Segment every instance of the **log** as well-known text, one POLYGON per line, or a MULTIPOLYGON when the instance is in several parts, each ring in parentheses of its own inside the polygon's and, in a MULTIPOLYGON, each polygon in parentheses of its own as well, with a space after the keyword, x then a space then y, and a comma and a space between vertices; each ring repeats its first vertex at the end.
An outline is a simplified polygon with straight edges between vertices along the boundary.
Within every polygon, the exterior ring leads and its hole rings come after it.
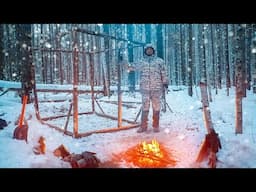
POLYGON ((136 128, 140 126, 140 124, 132 124, 134 125, 123 126, 118 128, 118 127, 111 128, 101 129, 102 130, 91 131, 83 133, 79 133, 78 136, 79 137, 84 137, 89 136, 93 134, 100 133, 107 133, 120 131, 129 129, 136 128))
POLYGON ((62 157, 63 159, 68 156, 70 156, 70 153, 67 149, 62 143, 58 148, 55 149, 53 153, 54 153, 54 155, 58 157, 62 157))
POLYGON ((81 154, 72 154, 70 160, 70 161, 72 168, 97 168, 99 165, 100 161, 95 155, 97 154, 93 152, 91 152, 86 151, 81 154))
MULTIPOLYGON (((122 103, 122 107, 123 106, 127 108, 136 108, 136 107, 130 104, 122 103)), ((102 100, 99 102, 103 102, 113 104, 118 105, 118 102, 116 101, 106 101, 102 100)))

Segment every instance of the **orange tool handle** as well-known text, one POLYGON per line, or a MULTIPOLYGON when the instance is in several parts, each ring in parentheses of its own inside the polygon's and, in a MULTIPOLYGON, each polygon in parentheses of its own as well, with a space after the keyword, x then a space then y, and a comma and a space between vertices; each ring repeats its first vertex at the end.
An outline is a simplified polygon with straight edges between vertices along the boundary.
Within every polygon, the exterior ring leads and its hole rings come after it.
POLYGON ((26 95, 23 96, 22 110, 21 115, 19 121, 19 126, 21 129, 22 126, 25 113, 25 107, 27 103, 28 96, 26 95))

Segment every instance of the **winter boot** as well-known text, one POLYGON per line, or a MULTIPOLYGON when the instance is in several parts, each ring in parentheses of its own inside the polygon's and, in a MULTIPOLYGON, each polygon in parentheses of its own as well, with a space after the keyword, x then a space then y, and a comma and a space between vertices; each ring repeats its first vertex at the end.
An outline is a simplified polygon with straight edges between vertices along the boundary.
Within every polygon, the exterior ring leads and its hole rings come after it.
POLYGON ((153 131, 156 132, 160 132, 159 127, 159 119, 160 111, 153 111, 153 131))
POLYGON ((148 116, 149 111, 142 111, 141 120, 141 126, 140 127, 137 131, 137 133, 145 132, 147 130, 147 126, 148 116))

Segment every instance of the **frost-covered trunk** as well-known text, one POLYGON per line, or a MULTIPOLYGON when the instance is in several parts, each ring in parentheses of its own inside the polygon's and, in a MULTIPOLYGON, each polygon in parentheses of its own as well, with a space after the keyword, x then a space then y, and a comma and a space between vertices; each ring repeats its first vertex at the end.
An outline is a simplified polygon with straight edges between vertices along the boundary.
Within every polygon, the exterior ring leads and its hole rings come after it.
POLYGON ((188 70, 187 68, 188 74, 188 95, 192 97, 193 96, 193 92, 192 85, 193 87, 192 75, 193 63, 194 59, 193 59, 194 57, 193 52, 192 48, 193 50, 193 37, 192 28, 192 24, 189 24, 188 28, 189 32, 189 36, 188 43, 189 44, 188 51, 189 52, 188 57, 189 57, 188 60, 188 70))
POLYGON ((87 86, 87 78, 88 80, 87 71, 88 66, 87 63, 87 56, 85 52, 86 52, 86 46, 85 48, 86 43, 85 36, 87 35, 83 34, 82 35, 82 52, 83 50, 82 57, 82 62, 81 60, 82 64, 82 82, 84 82, 87 86))
POLYGON ((216 74, 216 69, 215 71, 216 66, 215 51, 215 25, 213 24, 212 23, 210 28, 211 36, 211 51, 212 61, 211 65, 212 63, 212 67, 211 70, 212 68, 211 77, 211 82, 214 88, 217 89, 215 78, 216 74))
POLYGON ((207 90, 207 84, 203 82, 200 82, 201 95, 201 99, 203 107, 203 111, 204 123, 207 130, 207 133, 211 133, 214 128, 213 127, 210 111, 209 106, 209 104, 207 90))
POLYGON ((118 50, 120 51, 118 51, 117 68, 117 78, 118 82, 117 86, 118 94, 118 127, 119 129, 122 125, 122 99, 121 82, 121 64, 123 60, 123 48, 120 46, 118 50))
POLYGON ((222 46, 221 30, 220 24, 217 24, 216 29, 216 50, 217 54, 216 65, 216 70, 217 84, 217 88, 220 89, 222 88, 222 62, 221 64, 222 60, 222 48, 221 44, 222 46))
POLYGON ((56 50, 57 48, 56 55, 56 66, 58 70, 58 75, 60 84, 62 85, 63 83, 63 69, 61 57, 61 35, 59 29, 59 27, 57 27, 56 34, 56 50))
POLYGON ((91 94, 92 107, 92 111, 95 112, 95 105, 94 100, 95 102, 94 97, 94 53, 90 53, 89 55, 90 69, 90 73, 89 71, 90 76, 90 80, 91 94))
POLYGON ((175 75, 174 73, 175 79, 175 85, 180 85, 180 74, 181 70, 180 53, 180 39, 179 35, 180 31, 179 29, 179 25, 175 25, 175 33, 176 35, 174 36, 175 56, 175 75))
MULTIPOLYGON (((103 74, 102 70, 103 62, 101 60, 101 56, 102 52, 98 52, 96 55, 96 67, 97 69, 95 73, 96 73, 96 85, 98 86, 104 84, 102 83, 103 81, 103 74)), ((98 51, 103 49, 102 47, 101 38, 96 36, 95 39, 95 49, 96 47, 95 51, 98 51)), ((101 33, 100 29, 96 31, 100 31, 98 32, 101 33)))
POLYGON ((180 26, 180 57, 181 55, 180 63, 181 61, 180 65, 182 66, 180 68, 181 72, 180 70, 181 81, 181 85, 186 85, 186 65, 185 50, 186 52, 185 47, 186 47, 185 44, 185 26, 186 25, 182 24, 180 26))
POLYGON ((245 54, 246 70, 246 84, 245 95, 246 93, 246 89, 251 90, 251 58, 252 60, 251 55, 252 50, 251 52, 252 33, 252 24, 248 24, 246 25, 245 38, 246 36, 245 41, 245 54))
POLYGON ((243 80, 243 75, 244 55, 244 28, 240 23, 238 26, 237 24, 236 37, 235 49, 236 57, 235 63, 236 67, 236 97, 235 102, 236 106, 236 110, 235 115, 236 113, 235 119, 236 117, 235 126, 235 132, 236 134, 240 133, 241 135, 242 131, 242 107, 242 102, 244 85, 243 80))
POLYGON ((203 24, 201 27, 201 43, 200 45, 201 53, 200 57, 201 55, 201 78, 200 82, 202 82, 206 84, 207 86, 207 76, 206 61, 206 54, 205 39, 206 32, 205 27, 203 24))
POLYGON ((236 57, 235 59, 236 55, 235 51, 236 39, 235 41, 236 35, 235 37, 236 30, 235 26, 237 25, 233 24, 230 24, 230 33, 229 31, 230 40, 231 48, 230 46, 231 60, 230 58, 231 62, 231 72, 232 86, 236 86, 236 82, 235 78, 236 79, 235 75, 236 71, 235 63, 236 57))
MULTIPOLYGON (((47 60, 45 52, 42 49, 41 53, 42 67, 41 65, 42 73, 42 79, 43 83, 47 83, 47 64, 46 60, 47 60)), ((45 25, 41 24, 41 28, 40 32, 41 30, 40 44, 40 48, 43 49, 45 39, 44 41, 44 26, 45 25)))
POLYGON ((227 96, 229 96, 229 88, 231 87, 230 76, 229 58, 229 51, 228 36, 228 25, 226 24, 222 27, 224 27, 224 31, 223 29, 224 35, 224 60, 223 58, 225 64, 226 72, 226 82, 227 96))
POLYGON ((22 96, 25 95, 29 96, 28 97, 28 103, 30 103, 32 102, 30 97, 32 92, 33 84, 34 84, 32 70, 33 61, 32 54, 32 47, 31 42, 32 44, 31 37, 32 37, 31 32, 31 25, 29 24, 20 24, 18 25, 17 26, 17 31, 19 34, 18 39, 19 45, 19 49, 22 69, 21 67, 21 71, 22 70, 21 74, 22 92, 22 96))
POLYGON ((7 69, 7 79, 13 81, 20 81, 21 79, 21 73, 22 69, 21 63, 20 46, 18 42, 19 35, 20 35, 17 28, 18 27, 17 25, 13 25, 7 24, 6 26, 5 24, 4 30, 5 38, 0 38, 5 42, 4 45, 4 53, 5 65, 7 69))
MULTIPOLYGON (((108 93, 108 96, 110 96, 110 75, 111 77, 110 70, 110 41, 109 39, 105 37, 104 39, 105 55, 106 71, 106 78, 105 76, 106 82, 106 90, 107 88, 106 92, 108 93)), ((109 34, 109 25, 104 25, 103 28, 104 33, 109 34)))
POLYGON ((253 33, 251 50, 252 50, 251 53, 252 53, 251 64, 251 70, 253 77, 253 93, 256 93, 256 24, 253 24, 253 28, 252 33, 253 33))
POLYGON ((3 30, 3 26, 4 25, 0 24, 0 36, 1 38, 2 37, 1 39, 0 37, 0 50, 1 50, 0 55, 0 80, 3 80, 4 78, 4 52, 2 51, 4 48, 3 42, 3 36, 4 38, 3 34, 4 34, 3 30))
POLYGON ((167 44, 168 50, 167 48, 168 53, 166 54, 168 54, 169 64, 169 76, 171 85, 175 84, 176 80, 175 82, 175 57, 176 59, 175 52, 175 39, 174 26, 176 25, 169 25, 167 29, 168 29, 168 39, 167 44))
POLYGON ((145 38, 146 36, 145 40, 146 38, 146 43, 151 43, 151 24, 145 24, 145 38))
POLYGON ((210 28, 209 24, 204 24, 203 27, 203 42, 204 56, 206 79, 208 90, 209 97, 209 101, 212 102, 212 94, 211 90, 212 78, 212 68, 211 51, 211 47, 210 42, 211 37, 210 28))
POLYGON ((197 35, 198 39, 197 43, 198 55, 197 54, 198 58, 198 63, 196 65, 197 69, 198 67, 197 77, 198 81, 197 82, 203 81, 201 80, 205 78, 204 77, 207 77, 205 76, 203 77, 205 71, 203 68, 203 65, 202 65, 204 61, 203 62, 204 57, 203 40, 203 24, 198 24, 198 33, 197 35))
POLYGON ((163 24, 159 24, 156 26, 157 30, 157 56, 163 59, 164 59, 164 55, 163 42, 163 24))

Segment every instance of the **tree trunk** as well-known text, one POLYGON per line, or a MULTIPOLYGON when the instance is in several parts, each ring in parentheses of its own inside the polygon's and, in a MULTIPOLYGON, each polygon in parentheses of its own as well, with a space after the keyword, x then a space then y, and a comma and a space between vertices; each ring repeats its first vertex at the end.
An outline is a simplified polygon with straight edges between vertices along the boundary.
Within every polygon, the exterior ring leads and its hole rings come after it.
POLYGON ((235 49, 236 57, 236 120, 235 124, 236 128, 235 133, 237 134, 241 134, 242 132, 242 108, 243 88, 243 73, 244 55, 244 28, 240 23, 238 26, 237 24, 236 39, 235 49))
POLYGON ((61 37, 62 37, 60 32, 58 29, 56 32, 56 47, 57 51, 58 49, 60 50, 56 52, 56 63, 58 70, 58 76, 60 84, 63 85, 63 66, 61 58, 61 37))
POLYGON ((222 57, 221 59, 222 55, 222 45, 221 47, 222 42, 221 33, 221 29, 220 24, 217 24, 216 30, 217 42, 216 46, 217 56, 216 64, 218 65, 216 66, 217 74, 216 72, 217 78, 217 88, 220 89, 222 88, 222 66, 221 68, 222 64, 222 57))
POLYGON ((21 55, 22 73, 21 77, 22 87, 22 96, 25 95, 29 96, 28 97, 28 103, 30 103, 32 102, 30 97, 31 95, 34 82, 33 77, 32 64, 33 66, 32 59, 32 54, 31 29, 31 25, 27 24, 18 24, 17 27, 17 31, 19 34, 19 40, 18 38, 19 44, 19 48, 21 55))
POLYGON ((180 65, 182 66, 180 68, 181 72, 180 71, 181 78, 181 85, 186 85, 186 71, 185 50, 186 52, 185 47, 185 28, 184 24, 181 24, 180 27, 180 54, 181 58, 180 62, 181 61, 180 65))
POLYGON ((232 34, 230 38, 231 46, 230 50, 231 54, 231 64, 232 68, 231 66, 232 72, 231 71, 232 86, 234 86, 235 88, 236 84, 236 78, 235 75, 236 77, 235 73, 236 73, 235 67, 236 69, 235 64, 236 63, 235 59, 236 61, 235 56, 236 58, 235 53, 236 55, 235 51, 236 39, 235 40, 236 36, 235 34, 236 32, 236 25, 234 24, 230 24, 230 33, 232 34))
POLYGON ((163 59, 164 59, 164 55, 163 42, 163 26, 162 24, 158 24, 157 27, 157 56, 163 59))
POLYGON ((251 90, 251 56, 252 48, 251 50, 252 34, 252 24, 248 24, 246 25, 245 38, 246 36, 245 41, 245 57, 246 69, 245 73, 246 73, 245 79, 246 77, 245 83, 246 81, 245 93, 246 95, 246 89, 249 90, 251 90))
POLYGON ((200 55, 200 57, 202 56, 201 64, 202 69, 201 74, 202 72, 201 77, 200 83, 201 82, 202 82, 206 84, 206 86, 208 82, 207 80, 207 76, 206 61, 206 49, 205 45, 206 33, 205 27, 204 25, 201 26, 202 28, 201 34, 202 33, 201 39, 202 37, 201 42, 200 48, 202 52, 202 55, 200 55))
POLYGON ((213 24, 211 24, 211 29, 210 27, 211 33, 211 48, 212 64, 212 69, 211 82, 213 86, 213 88, 217 89, 215 88, 217 87, 216 84, 216 80, 215 82, 216 77, 216 73, 214 72, 216 72, 215 68, 216 68, 215 51, 215 45, 214 47, 215 37, 215 25, 213 24))
POLYGON ((4 36, 3 33, 4 35, 3 28, 3 24, 0 24, 0 38, 1 36, 0 41, 0 80, 4 80, 4 65, 5 67, 4 62, 4 54, 3 49, 4 51, 4 45, 3 40, 4 36))
POLYGON ((193 96, 193 92, 192 85, 193 85, 192 78, 193 80, 192 76, 193 62, 193 57, 194 57, 192 49, 193 47, 193 41, 192 37, 193 39, 192 30, 192 24, 189 24, 189 38, 188 42, 189 46, 189 52, 188 67, 188 95, 192 97, 193 96))
MULTIPOLYGON (((104 45, 106 52, 105 50, 105 55, 106 71, 106 89, 107 89, 106 91, 108 96, 110 97, 110 83, 111 85, 110 79, 111 75, 110 70, 110 53, 111 55, 110 46, 110 42, 109 38, 106 38, 105 36, 104 41, 104 45)), ((109 34, 110 30, 109 28, 109 24, 107 24, 103 26, 104 33, 109 34)))
POLYGON ((151 43, 151 33, 152 29, 151 28, 151 24, 145 24, 145 31, 146 43, 151 43))
POLYGON ((204 123, 207 130, 207 133, 211 133, 214 128, 213 129, 212 119, 211 121, 211 116, 209 108, 209 104, 207 90, 207 84, 203 82, 200 82, 201 95, 201 99, 203 107, 204 123))
POLYGON ((226 66, 226 82, 227 96, 229 96, 229 88, 231 87, 230 74, 229 58, 229 53, 228 34, 229 34, 228 31, 228 26, 229 25, 225 24, 224 35, 225 33, 224 46, 224 57, 226 58, 224 58, 226 66))
POLYGON ((73 127, 73 135, 76 139, 78 136, 78 53, 77 36, 77 32, 75 31, 73 31, 73 127))

